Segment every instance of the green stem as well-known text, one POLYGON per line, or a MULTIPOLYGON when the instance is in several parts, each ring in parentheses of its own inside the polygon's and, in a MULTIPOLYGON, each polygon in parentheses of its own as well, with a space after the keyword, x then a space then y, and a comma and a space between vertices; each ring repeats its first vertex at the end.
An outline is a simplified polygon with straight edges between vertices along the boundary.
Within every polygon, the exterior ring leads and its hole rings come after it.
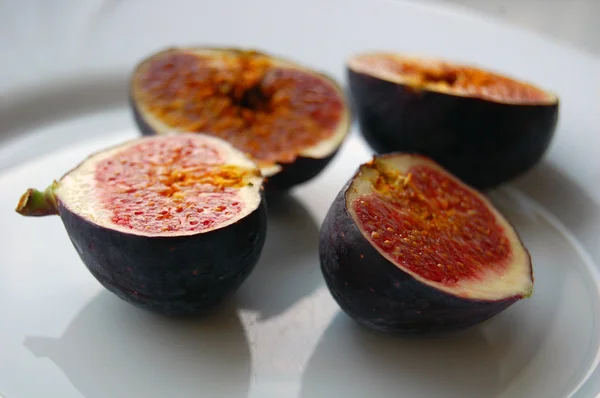
POLYGON ((35 189, 30 188, 22 195, 16 208, 16 212, 24 216, 34 216, 36 217, 52 215, 58 215, 58 208, 54 191, 58 187, 58 183, 55 180, 51 185, 46 188, 43 192, 35 189))

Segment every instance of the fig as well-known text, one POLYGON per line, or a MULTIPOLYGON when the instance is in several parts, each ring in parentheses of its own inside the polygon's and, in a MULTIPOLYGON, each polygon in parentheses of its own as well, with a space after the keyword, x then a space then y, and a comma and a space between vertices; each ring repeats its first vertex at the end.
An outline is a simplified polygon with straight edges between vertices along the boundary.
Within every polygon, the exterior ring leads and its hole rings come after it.
POLYGON ((469 186, 431 159, 419 154, 391 153, 374 156, 372 160, 360 166, 356 174, 348 181, 332 203, 321 228, 319 250, 321 269, 329 291, 342 310, 359 323, 376 330, 401 334, 432 334, 464 329, 475 325, 501 312, 519 300, 533 294, 533 273, 530 256, 516 231, 483 194, 469 186))
POLYGON ((487 190, 514 179, 535 166, 546 152, 553 138, 559 114, 559 97, 532 85, 489 70, 438 59, 409 56, 388 52, 354 54, 347 62, 347 77, 359 127, 366 141, 376 153, 403 152, 419 153, 432 159, 469 185, 480 190, 487 190))
POLYGON ((132 73, 130 88, 130 102, 135 121, 143 135, 154 135, 169 132, 204 132, 223 138, 254 158, 266 178, 265 187, 266 191, 284 191, 313 178, 323 170, 336 154, 348 133, 350 124, 350 113, 344 91, 332 78, 299 64, 258 51, 242 49, 191 48, 171 48, 154 53, 139 62, 132 73))
POLYGON ((267 227, 266 205, 260 171, 253 160, 224 140, 206 134, 175 134, 153 137, 141 137, 92 154, 44 191, 29 189, 20 199, 16 211, 25 216, 59 215, 72 243, 88 270, 106 289, 131 304, 151 311, 168 315, 191 315, 211 312, 234 293, 254 268, 265 242, 267 227))

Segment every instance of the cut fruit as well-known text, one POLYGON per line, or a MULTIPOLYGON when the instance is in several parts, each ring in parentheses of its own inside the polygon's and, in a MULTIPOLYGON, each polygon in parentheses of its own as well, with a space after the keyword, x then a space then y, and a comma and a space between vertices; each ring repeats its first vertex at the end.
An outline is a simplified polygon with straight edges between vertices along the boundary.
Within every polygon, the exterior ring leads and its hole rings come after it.
POLYGON ((378 330, 405 333, 423 333, 462 329, 479 323, 502 311, 520 299, 531 295, 533 287, 533 276, 530 257, 515 230, 484 196, 458 179, 432 160, 420 155, 395 153, 373 157, 372 161, 362 165, 334 200, 321 228, 320 241, 321 268, 328 287, 336 301, 345 312, 360 323, 378 330))
POLYGON ((405 56, 382 52, 358 54, 348 60, 347 69, 350 90, 361 131, 370 146, 378 153, 401 152, 419 153, 431 158, 469 185, 478 189, 489 189, 515 178, 528 170, 540 161, 551 143, 559 115, 559 98, 530 84, 475 67, 455 64, 446 61, 405 56))
POLYGON ((233 294, 253 269, 263 248, 267 227, 266 210, 260 170, 250 158, 225 141, 206 134, 178 134, 142 138, 93 154, 43 192, 30 189, 22 196, 16 211, 25 216, 59 215, 73 244, 87 268, 104 287, 128 302, 143 308, 166 314, 194 314, 212 310, 233 294))
POLYGON ((267 189, 284 190, 311 179, 321 172, 337 152, 349 131, 350 117, 344 93, 336 82, 325 75, 292 62, 254 51, 237 49, 195 48, 173 48, 156 53, 143 60, 135 69, 131 81, 130 101, 136 122, 143 134, 150 135, 172 132, 205 132, 227 140, 236 147, 252 156, 258 163, 264 176, 268 177, 266 184, 267 189))

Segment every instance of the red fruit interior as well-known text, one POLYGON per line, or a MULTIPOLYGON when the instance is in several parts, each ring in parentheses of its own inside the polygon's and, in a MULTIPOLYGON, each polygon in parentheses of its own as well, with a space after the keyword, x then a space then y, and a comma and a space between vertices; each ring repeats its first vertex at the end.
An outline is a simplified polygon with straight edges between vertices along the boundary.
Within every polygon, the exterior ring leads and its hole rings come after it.
POLYGON ((399 265, 426 279, 446 285, 452 285, 462 280, 483 278, 483 271, 496 270, 499 274, 511 259, 511 247, 502 227, 482 200, 444 173, 425 165, 416 165, 409 168, 405 174, 379 170, 379 176, 375 183, 373 192, 359 196, 353 204, 361 228, 369 235, 372 242, 399 265))
POLYGON ((377 74, 396 76, 418 86, 444 90, 463 95, 517 103, 540 103, 554 102, 555 97, 530 84, 526 83, 489 71, 474 67, 454 64, 438 60, 422 60, 397 56, 393 54, 366 54, 354 58, 351 62, 351 67, 361 71, 377 74))
POLYGON ((182 136, 178 136, 165 140, 149 140, 130 147, 98 163, 95 174, 97 188, 104 206, 112 212, 112 222, 127 228, 150 233, 156 233, 172 231, 185 231, 189 232, 206 230, 225 222, 240 212, 244 206, 237 194, 237 188, 247 184, 246 177, 255 171, 234 166, 221 164, 225 160, 218 150, 201 141, 182 136))
POLYGON ((291 162, 302 149, 308 148, 331 136, 337 127, 344 105, 335 87, 323 78, 289 67, 276 65, 267 57, 254 53, 231 52, 204 56, 185 52, 168 52, 149 61, 146 67, 135 78, 139 98, 149 111, 170 127, 192 132, 207 132, 223 138, 258 160, 272 162, 291 162))

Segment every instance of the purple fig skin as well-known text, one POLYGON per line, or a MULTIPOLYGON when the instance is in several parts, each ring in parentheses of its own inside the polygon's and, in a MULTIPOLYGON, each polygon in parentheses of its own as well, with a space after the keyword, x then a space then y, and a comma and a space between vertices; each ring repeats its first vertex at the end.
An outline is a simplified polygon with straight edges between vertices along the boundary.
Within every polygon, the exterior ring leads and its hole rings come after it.
POLYGON ((58 212, 69 236, 82 261, 94 277, 108 290, 127 302, 141 308, 166 315, 195 315, 213 312, 235 292, 255 267, 265 242, 267 229, 266 199, 262 198, 259 207, 247 216, 233 224, 208 232, 185 236, 161 237, 152 237, 130 234, 100 226, 85 219, 66 208, 57 198, 58 212))
POLYGON ((132 94, 129 94, 129 103, 132 110, 133 117, 134 121, 142 136, 153 136, 158 134, 149 124, 141 114, 139 110, 135 100, 132 94))
POLYGON ((282 167, 281 171, 274 175, 265 179, 264 185, 266 190, 270 192, 280 192, 287 191, 298 185, 308 182, 323 172, 339 151, 339 146, 336 150, 326 157, 322 158, 311 158, 298 156, 293 163, 277 163, 282 167))
POLYGON ((465 329, 480 323, 498 314, 523 297, 517 296, 495 301, 470 300, 451 295, 418 281, 382 256, 364 237, 346 208, 346 193, 351 183, 352 178, 338 194, 331 206, 321 227, 319 249, 321 268, 328 289, 339 306, 348 316, 367 328, 382 332, 404 335, 415 335, 438 334, 465 329))
POLYGON ((409 86, 380 79, 347 67, 347 76, 354 108, 361 132, 367 142, 377 153, 402 152, 414 152, 428 156, 468 184, 480 190, 487 190, 514 179, 535 166, 544 156, 553 138, 559 115, 559 100, 542 104, 507 104, 484 99, 436 92, 424 88, 416 89, 409 86))

